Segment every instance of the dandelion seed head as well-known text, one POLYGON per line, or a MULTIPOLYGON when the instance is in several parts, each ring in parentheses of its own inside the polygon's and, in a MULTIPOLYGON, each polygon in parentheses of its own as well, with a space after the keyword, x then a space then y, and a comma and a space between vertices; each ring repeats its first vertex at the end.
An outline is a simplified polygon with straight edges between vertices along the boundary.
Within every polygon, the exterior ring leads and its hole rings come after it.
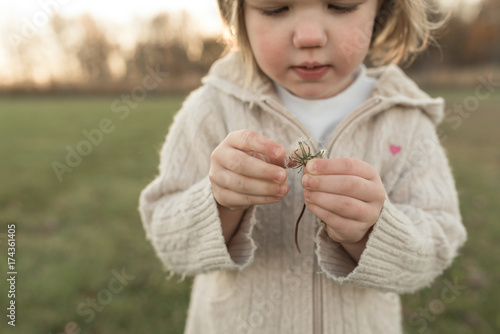
POLYGON ((297 138, 291 145, 287 153, 285 161, 285 168, 294 168, 299 169, 300 167, 299 173, 309 160, 317 158, 325 158, 325 150, 321 149, 318 153, 314 154, 310 144, 314 140, 302 138, 297 138))
POLYGON ((290 160, 294 157, 297 150, 300 150, 300 144, 303 143, 308 143, 311 141, 305 137, 298 137, 292 142, 290 144, 286 153, 285 158, 286 156, 284 163, 285 168, 292 168, 297 164, 290 160))

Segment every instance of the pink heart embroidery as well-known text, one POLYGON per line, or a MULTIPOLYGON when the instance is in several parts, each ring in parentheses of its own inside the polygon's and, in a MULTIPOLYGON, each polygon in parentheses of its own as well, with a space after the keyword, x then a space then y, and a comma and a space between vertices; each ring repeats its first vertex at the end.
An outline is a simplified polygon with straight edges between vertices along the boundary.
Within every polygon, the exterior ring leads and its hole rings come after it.
POLYGON ((402 149, 401 146, 390 145, 390 150, 393 155, 394 155, 398 154, 401 150, 402 149))

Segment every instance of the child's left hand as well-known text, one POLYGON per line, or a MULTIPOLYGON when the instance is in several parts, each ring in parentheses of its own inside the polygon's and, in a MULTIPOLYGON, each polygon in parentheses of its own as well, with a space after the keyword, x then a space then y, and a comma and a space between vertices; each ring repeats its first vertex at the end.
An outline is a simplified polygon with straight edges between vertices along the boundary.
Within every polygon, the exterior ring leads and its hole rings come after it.
POLYGON ((302 184, 305 189, 304 194, 305 202, 309 210, 326 224, 327 233, 334 241, 344 244, 356 243, 362 240, 378 219, 382 209, 386 194, 382 181, 376 169, 362 160, 351 158, 339 158, 335 159, 313 159, 307 163, 302 180, 302 184))

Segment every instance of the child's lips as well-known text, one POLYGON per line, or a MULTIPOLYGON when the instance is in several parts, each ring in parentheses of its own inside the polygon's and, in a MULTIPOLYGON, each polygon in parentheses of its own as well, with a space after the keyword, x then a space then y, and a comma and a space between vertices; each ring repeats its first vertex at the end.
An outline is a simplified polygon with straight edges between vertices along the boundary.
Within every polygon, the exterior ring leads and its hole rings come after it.
POLYGON ((298 66, 292 66, 293 71, 303 80, 308 81, 314 81, 319 80, 326 75, 326 73, 330 70, 331 66, 329 65, 313 64, 309 64, 305 63, 307 64, 302 64, 298 66))

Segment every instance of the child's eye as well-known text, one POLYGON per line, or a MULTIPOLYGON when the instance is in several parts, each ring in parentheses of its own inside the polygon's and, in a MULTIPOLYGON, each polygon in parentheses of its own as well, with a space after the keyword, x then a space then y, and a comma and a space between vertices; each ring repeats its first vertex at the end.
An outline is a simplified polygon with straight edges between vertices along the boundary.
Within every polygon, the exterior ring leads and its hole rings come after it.
POLYGON ((270 16, 276 16, 284 13, 289 10, 287 6, 283 6, 285 7, 281 7, 272 9, 263 9, 261 10, 263 15, 270 16))
POLYGON ((358 7, 358 5, 357 4, 353 5, 337 5, 329 4, 328 7, 329 9, 333 9, 335 11, 339 13, 349 13, 355 11, 358 7))

